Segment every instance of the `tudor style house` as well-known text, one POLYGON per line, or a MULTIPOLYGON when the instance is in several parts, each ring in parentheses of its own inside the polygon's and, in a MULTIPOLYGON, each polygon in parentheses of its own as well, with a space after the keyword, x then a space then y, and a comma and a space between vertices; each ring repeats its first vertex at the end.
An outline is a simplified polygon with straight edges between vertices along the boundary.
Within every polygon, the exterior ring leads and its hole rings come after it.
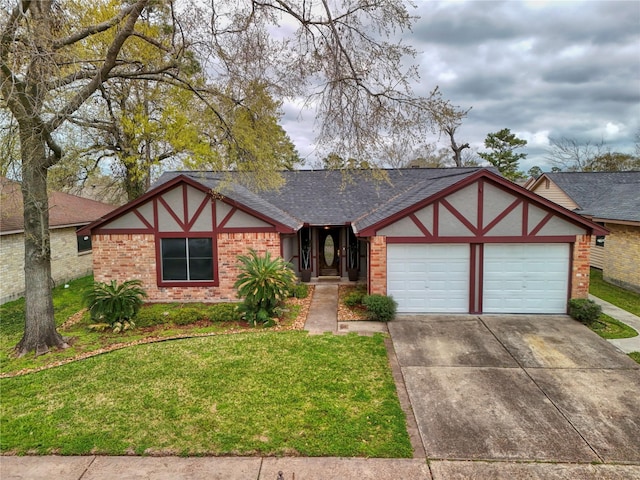
POLYGON ((455 169, 404 169, 383 171, 385 179, 374 179, 368 172, 312 171, 282 172, 285 184, 277 191, 254 192, 234 181, 234 175, 208 172, 166 172, 147 194, 86 227, 93 240, 95 280, 99 281, 141 279, 152 301, 222 301, 237 300, 233 285, 238 274, 237 257, 251 248, 285 258, 301 276, 347 278, 350 272, 368 285, 368 292, 392 295, 399 304, 398 312, 543 313, 565 313, 568 298, 587 298, 589 278, 589 252, 592 235, 606 235, 606 229, 529 191, 484 168, 459 168, 455 169))

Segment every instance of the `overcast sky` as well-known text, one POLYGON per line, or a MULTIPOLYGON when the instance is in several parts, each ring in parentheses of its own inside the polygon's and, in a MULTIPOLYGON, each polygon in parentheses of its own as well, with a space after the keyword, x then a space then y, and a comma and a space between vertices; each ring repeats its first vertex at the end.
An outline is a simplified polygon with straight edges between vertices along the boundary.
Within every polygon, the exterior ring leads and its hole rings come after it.
MULTIPOLYGON (((508 128, 529 143, 522 151, 529 156, 519 164, 523 171, 537 164, 544 170, 550 170, 546 157, 550 138, 565 137, 582 141, 605 142, 614 151, 634 153, 636 134, 640 133, 640 0, 612 1, 472 1, 416 1, 418 19, 411 32, 403 37, 419 51, 414 63, 420 67, 421 83, 415 86, 415 92, 426 96, 436 85, 454 105, 472 109, 457 134, 457 142, 468 142, 481 152, 488 133, 508 128)), ((286 104, 283 125, 303 157, 313 161, 313 114, 286 104)))

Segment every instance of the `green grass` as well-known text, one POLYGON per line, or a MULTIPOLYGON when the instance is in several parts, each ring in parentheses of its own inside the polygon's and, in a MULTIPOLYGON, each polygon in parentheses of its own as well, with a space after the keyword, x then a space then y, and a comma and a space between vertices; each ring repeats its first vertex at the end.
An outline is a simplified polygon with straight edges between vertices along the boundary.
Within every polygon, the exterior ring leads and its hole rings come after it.
POLYGON ((309 336, 304 332, 262 332, 170 341, 133 347, 31 374, 0 380, 1 426, 0 451, 20 454, 80 454, 276 455, 391 457, 411 457, 412 451, 388 362, 383 337, 337 336, 333 335, 309 336))
POLYGON ((598 320, 589 325, 589 328, 605 339, 614 339, 629 338, 637 336, 639 334, 634 329, 623 323, 605 314, 601 314, 598 320))
POLYGON ((640 363, 640 352, 632 352, 628 354, 632 359, 638 363, 640 363))
POLYGON ((590 273, 590 287, 589 292, 593 295, 602 299, 638 316, 640 316, 640 294, 630 291, 604 281, 601 270, 591 268, 590 273))

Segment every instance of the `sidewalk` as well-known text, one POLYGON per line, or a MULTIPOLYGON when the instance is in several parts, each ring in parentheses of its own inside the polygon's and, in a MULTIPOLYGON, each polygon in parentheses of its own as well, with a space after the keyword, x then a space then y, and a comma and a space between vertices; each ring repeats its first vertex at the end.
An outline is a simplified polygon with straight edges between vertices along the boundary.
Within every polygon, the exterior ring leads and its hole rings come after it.
MULTIPOLYGON (((631 327, 640 333, 640 317, 633 314, 599 298, 589 294, 589 298, 601 306, 603 313, 631 327)), ((610 339, 609 342, 625 353, 640 352, 640 335, 634 336, 636 337, 621 339, 610 339)))

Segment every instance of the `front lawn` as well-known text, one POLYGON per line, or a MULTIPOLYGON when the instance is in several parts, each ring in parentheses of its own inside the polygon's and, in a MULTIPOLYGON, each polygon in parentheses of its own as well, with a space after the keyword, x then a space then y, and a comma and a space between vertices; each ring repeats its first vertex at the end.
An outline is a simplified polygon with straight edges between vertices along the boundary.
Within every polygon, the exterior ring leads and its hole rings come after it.
POLYGON ((590 272, 590 284, 589 293, 640 317, 640 294, 622 288, 604 281, 602 271, 591 267, 590 272))
MULTIPOLYGON (((211 313, 211 305, 185 304, 156 304, 144 306, 136 320, 138 328, 118 334, 107 332, 92 331, 88 327, 92 322, 88 313, 83 311, 83 293, 93 282, 93 276, 88 276, 57 287, 53 291, 54 314, 58 331, 65 337, 70 338, 70 348, 63 350, 53 350, 48 354, 37 357, 31 354, 15 359, 13 347, 20 341, 24 327, 24 298, 0 306, 0 375, 4 376, 32 370, 38 370, 54 365, 93 355, 94 353, 123 348, 132 344, 170 338, 231 333, 247 330, 256 331, 246 323, 234 319, 209 321, 205 317, 211 313), (149 325, 149 312, 166 315, 165 323, 149 325), (195 314, 193 323, 183 325, 186 316, 179 313, 195 314)), ((303 325, 311 298, 310 294, 306 299, 290 298, 287 302, 287 313, 281 324, 271 330, 298 329, 303 325)))
POLYGON ((272 455, 394 457, 411 457, 412 451, 389 366, 383 337, 337 336, 333 335, 309 336, 304 332, 262 332, 168 341, 131 347, 36 373, 1 380, 0 397, 2 406, 0 450, 4 453, 83 455, 91 454, 272 455))

